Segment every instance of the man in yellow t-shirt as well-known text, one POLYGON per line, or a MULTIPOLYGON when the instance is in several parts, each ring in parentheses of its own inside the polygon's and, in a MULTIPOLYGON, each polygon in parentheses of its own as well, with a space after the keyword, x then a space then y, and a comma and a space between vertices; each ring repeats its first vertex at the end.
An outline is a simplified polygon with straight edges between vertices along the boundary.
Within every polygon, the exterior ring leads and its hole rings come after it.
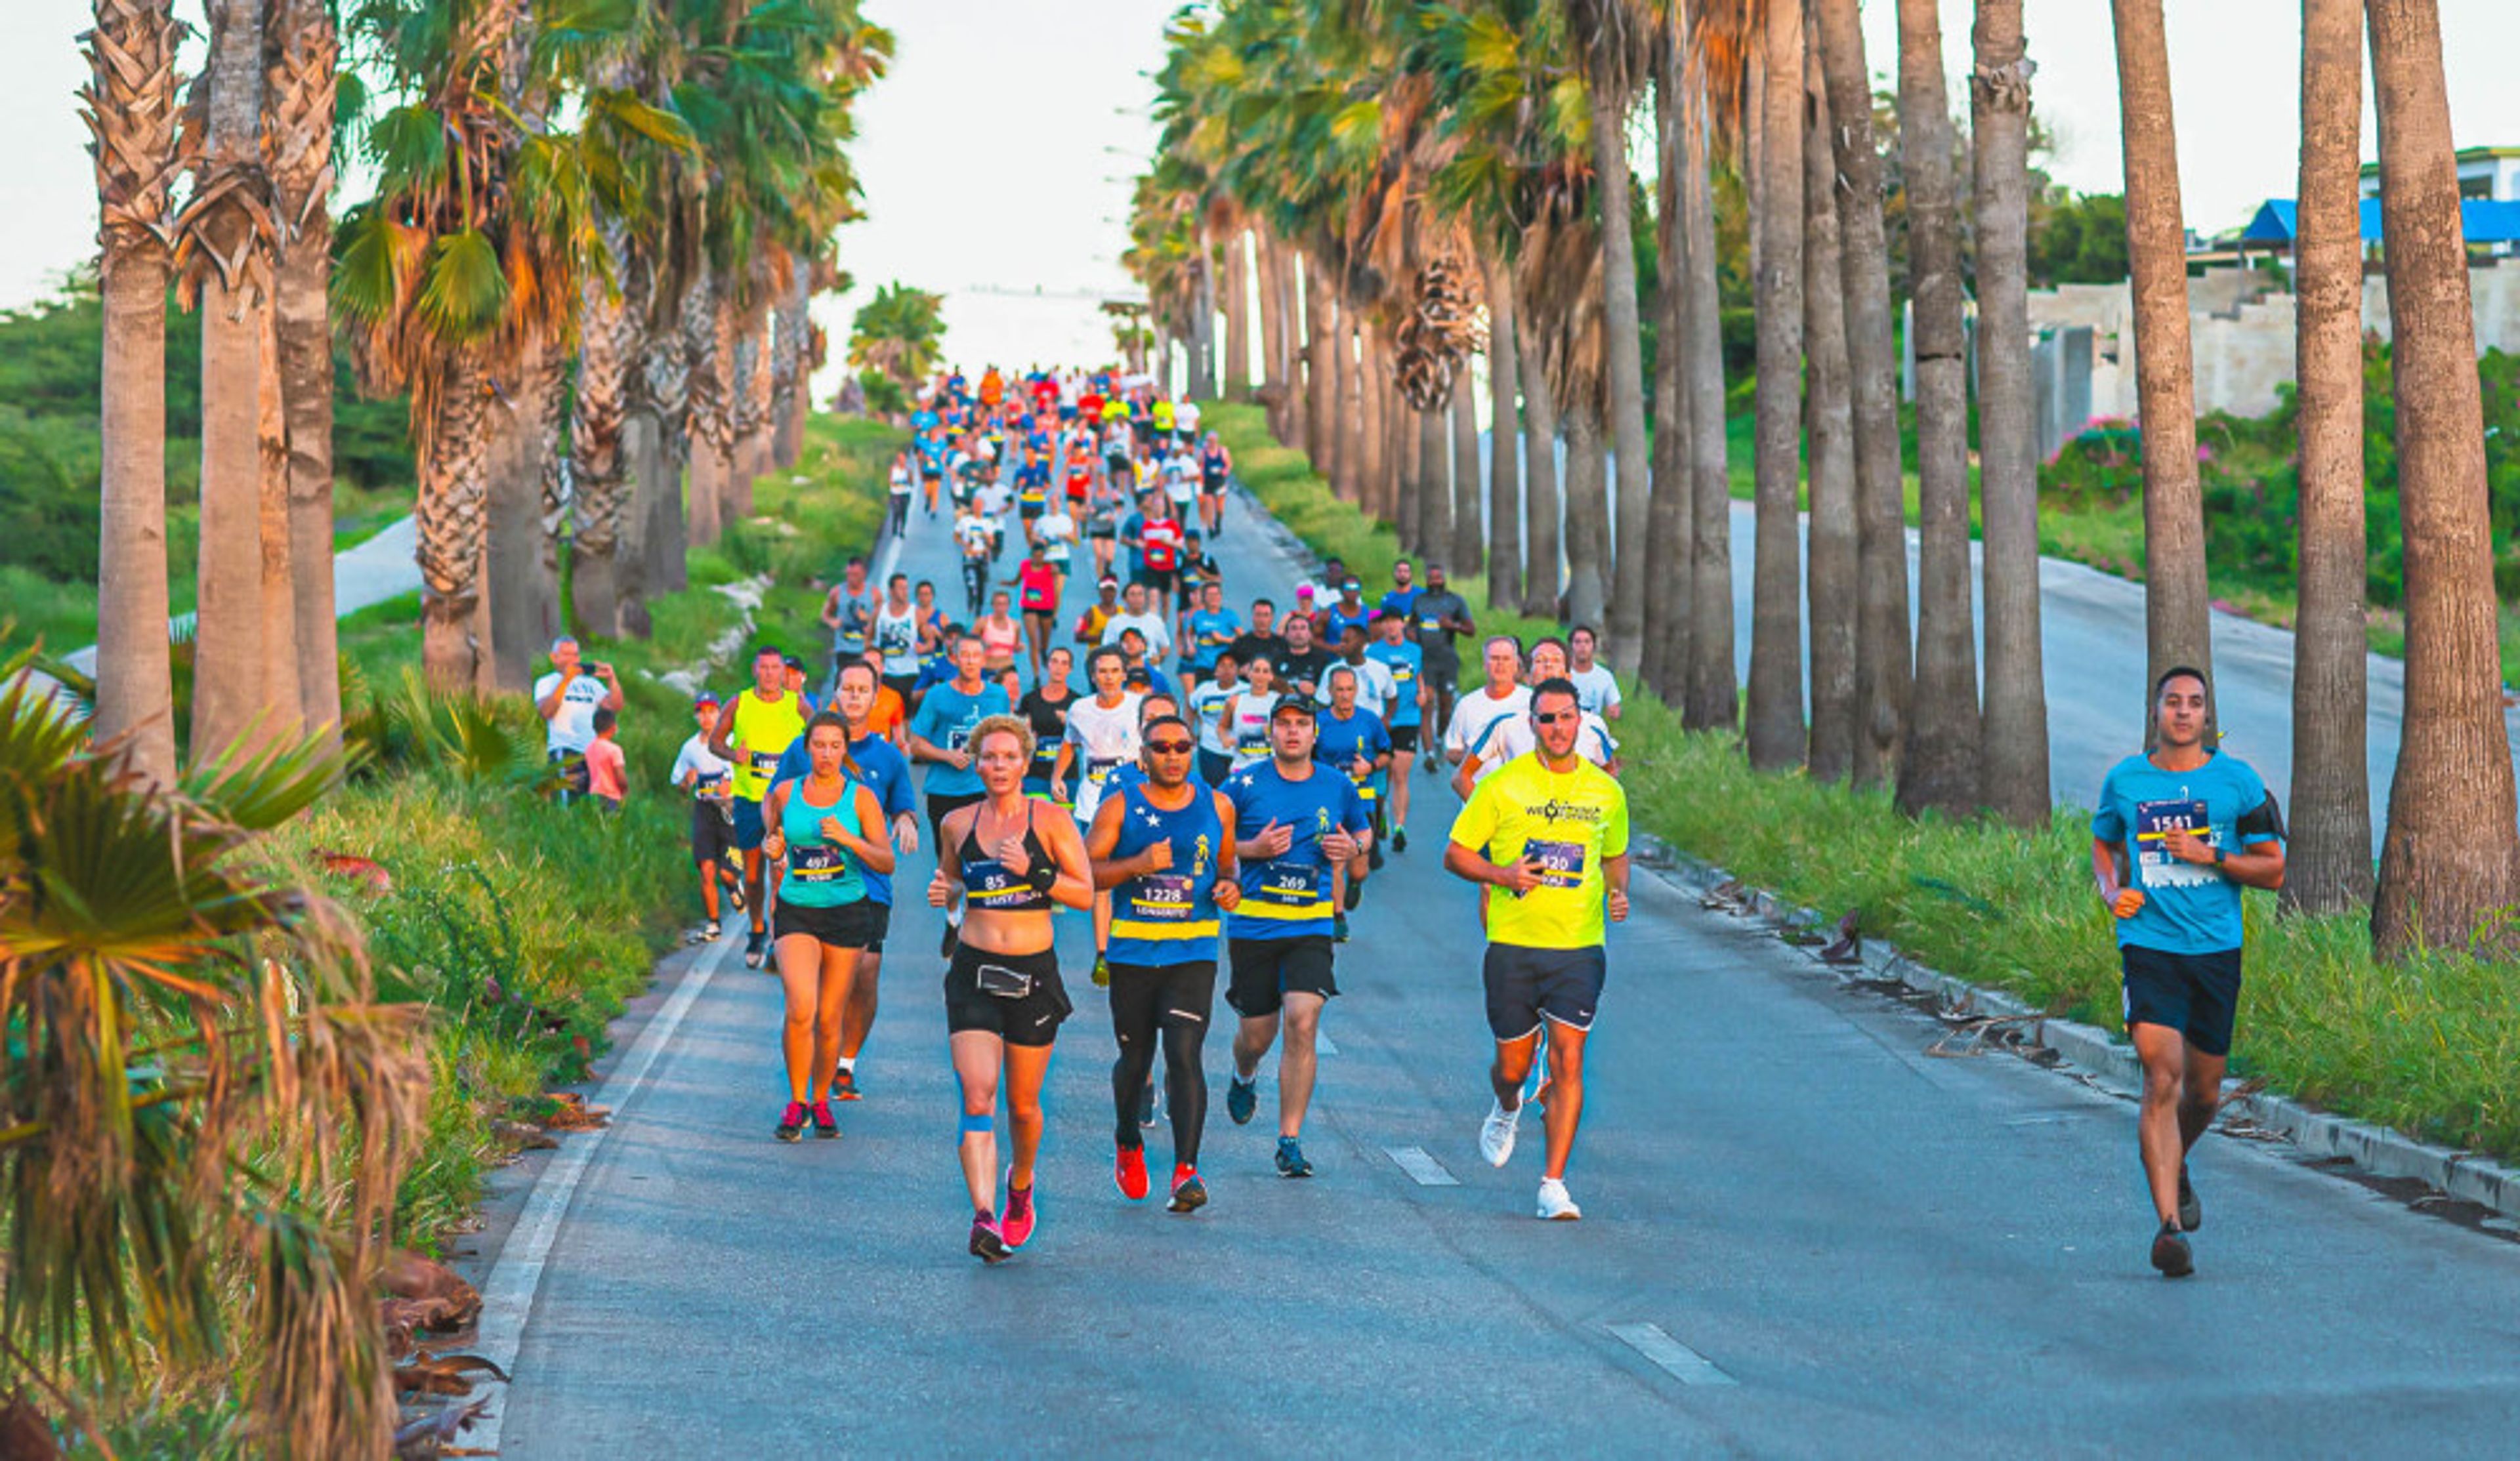
POLYGON ((800 694, 788 687, 786 656, 774 644, 758 645, 753 658, 754 685, 740 693, 722 715, 708 748, 732 765, 734 843, 742 855, 750 926, 744 957, 746 968, 761 968, 769 946, 766 918, 777 892, 777 876, 771 875, 765 888, 763 800, 781 757, 803 732, 809 714, 800 694))
POLYGON ((1547 1076, 1530 1099, 1543 1107, 1547 1153, 1537 1216, 1552 1220, 1581 1218, 1562 1180, 1582 1111, 1582 1053, 1605 978, 1605 928, 1628 916, 1629 826, 1624 793, 1615 778, 1577 753, 1582 712, 1576 687, 1564 678, 1552 678, 1534 688, 1529 713, 1538 748, 1498 768, 1479 782, 1453 826, 1443 862, 1448 871, 1490 890, 1484 978, 1488 1018, 1498 1047, 1491 1074, 1496 1100, 1479 1133, 1482 1153, 1500 1169, 1510 1157, 1528 1077, 1545 1028, 1548 1040, 1547 1076))

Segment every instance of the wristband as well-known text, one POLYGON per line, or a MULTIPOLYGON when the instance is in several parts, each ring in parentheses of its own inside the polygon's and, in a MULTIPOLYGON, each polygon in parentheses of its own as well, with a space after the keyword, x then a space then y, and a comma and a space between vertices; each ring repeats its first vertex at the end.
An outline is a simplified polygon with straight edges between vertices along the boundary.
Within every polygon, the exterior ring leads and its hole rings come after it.
POLYGON ((1058 870, 1054 863, 1044 860, 1029 866, 1021 880, 1035 891, 1046 894, 1052 890, 1057 880, 1058 870))

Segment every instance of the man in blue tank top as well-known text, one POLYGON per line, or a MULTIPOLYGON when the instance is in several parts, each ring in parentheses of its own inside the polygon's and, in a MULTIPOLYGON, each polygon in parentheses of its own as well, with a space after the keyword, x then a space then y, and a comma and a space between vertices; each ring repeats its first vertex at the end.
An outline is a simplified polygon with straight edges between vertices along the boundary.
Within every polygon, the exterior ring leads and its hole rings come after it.
POLYGON ((1236 815, 1230 801, 1191 775, 1197 736, 1182 717, 1167 713, 1149 717, 1142 730, 1143 775, 1116 781, 1099 809, 1086 842, 1098 888, 1109 890, 1114 906, 1109 950, 1109 1000, 1120 1053, 1112 1072, 1116 1124, 1115 1182, 1128 1200, 1143 1200, 1148 1191, 1140 1120, 1141 1098, 1160 1037, 1175 1158, 1168 1209, 1187 1214, 1205 1204, 1207 1193, 1195 1171, 1207 1101, 1202 1050, 1214 990, 1220 920, 1239 903, 1235 849, 1236 815))

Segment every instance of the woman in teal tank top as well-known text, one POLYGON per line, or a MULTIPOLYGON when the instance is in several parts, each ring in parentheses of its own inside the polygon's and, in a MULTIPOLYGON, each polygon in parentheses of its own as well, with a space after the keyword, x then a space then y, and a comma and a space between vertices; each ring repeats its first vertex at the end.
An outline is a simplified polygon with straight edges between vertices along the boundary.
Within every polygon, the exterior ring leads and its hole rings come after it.
POLYGON ((841 1024, 860 955, 875 935, 876 919, 868 896, 865 871, 890 875, 895 865, 894 852, 878 798, 847 756, 848 730, 842 717, 827 712, 812 719, 805 731, 811 770, 806 776, 773 785, 763 804, 765 856, 786 863, 774 926, 774 952, 787 998, 782 1042, 791 1097, 776 1129, 780 1140, 796 1141, 809 1119, 820 1138, 839 1135, 828 1092, 839 1056, 841 1024))

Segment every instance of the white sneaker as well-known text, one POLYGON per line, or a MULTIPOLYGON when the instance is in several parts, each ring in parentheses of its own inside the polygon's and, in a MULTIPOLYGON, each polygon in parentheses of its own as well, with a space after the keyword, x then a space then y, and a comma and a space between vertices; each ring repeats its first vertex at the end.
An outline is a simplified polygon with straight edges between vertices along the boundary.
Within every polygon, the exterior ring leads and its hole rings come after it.
POLYGON ((1549 1220, 1578 1220, 1582 1216, 1580 1210, 1569 1195, 1563 1181, 1558 1179, 1544 1179, 1539 1187, 1537 1217, 1549 1220))
POLYGON ((713 920, 705 923, 700 932, 700 942, 714 943, 722 936, 722 930, 719 922, 713 920))
POLYGON ((1479 1147, 1482 1155, 1492 1167, 1501 1168, 1507 1164, 1514 1148, 1520 1108, 1508 1112, 1499 1104, 1492 1102, 1492 1111, 1483 1121, 1479 1136, 1479 1147))

